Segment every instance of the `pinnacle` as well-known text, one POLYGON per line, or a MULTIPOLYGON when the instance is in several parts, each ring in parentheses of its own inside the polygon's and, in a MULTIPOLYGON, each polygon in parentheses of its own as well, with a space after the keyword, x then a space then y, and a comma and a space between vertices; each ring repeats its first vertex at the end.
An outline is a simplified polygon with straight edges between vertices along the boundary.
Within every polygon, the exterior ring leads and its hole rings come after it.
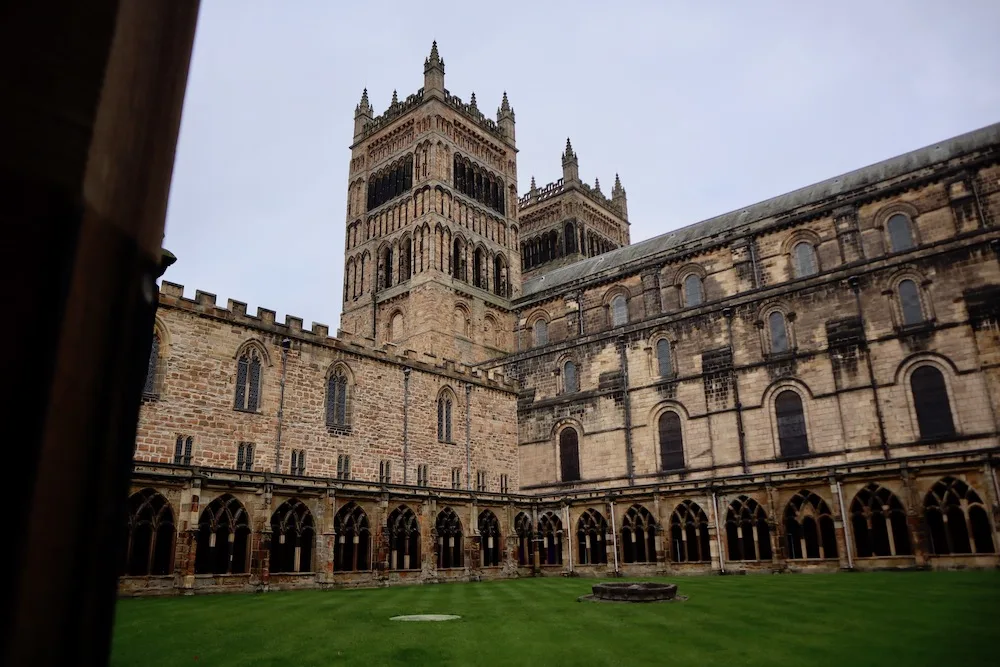
POLYGON ((622 187, 618 173, 616 173, 615 178, 615 182, 614 187, 617 189, 621 189, 622 187))
POLYGON ((363 91, 362 97, 361 100, 361 106, 366 108, 369 104, 367 89, 366 86, 363 91))
POLYGON ((569 138, 567 138, 566 147, 563 157, 565 159, 570 159, 576 157, 572 147, 571 142, 569 138))
POLYGON ((600 185, 599 178, 595 178, 595 190, 600 191, 600 185))
POLYGON ((530 184, 530 188, 531 190, 535 190, 536 189, 536 185, 535 178, 533 175, 531 178, 530 184))
POLYGON ((392 105, 394 105, 398 104, 398 100, 397 91, 394 89, 392 97, 392 105))
POLYGON ((436 40, 432 40, 432 47, 430 55, 430 60, 439 60, 440 58, 438 51, 436 40))
POLYGON ((501 110, 506 111, 510 111, 510 106, 507 95, 506 91, 504 91, 501 106, 501 110))
POLYGON ((471 95, 470 102, 470 106, 475 107, 476 107, 477 103, 476 100, 476 96, 475 92, 472 92, 471 95))
POLYGON ((431 51, 429 57, 425 61, 425 66, 432 66, 439 65, 443 67, 444 61, 440 57, 437 46, 436 40, 433 41, 431 51))

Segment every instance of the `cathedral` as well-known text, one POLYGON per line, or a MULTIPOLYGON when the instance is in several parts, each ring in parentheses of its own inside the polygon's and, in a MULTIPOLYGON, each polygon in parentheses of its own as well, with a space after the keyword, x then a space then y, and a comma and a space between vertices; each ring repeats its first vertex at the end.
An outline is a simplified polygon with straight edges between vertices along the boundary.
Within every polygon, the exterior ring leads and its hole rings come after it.
POLYGON ((626 190, 617 176, 609 194, 581 180, 581 160, 567 139, 557 180, 518 192, 515 112, 505 93, 494 117, 445 88, 445 64, 435 43, 425 61, 423 86, 376 115, 365 91, 355 111, 346 202, 342 315, 337 329, 228 301, 163 280, 135 446, 126 543, 120 557, 120 595, 151 595, 371 586, 553 575, 593 577, 894 569, 995 568, 1000 556, 1000 123, 632 244, 626 190))

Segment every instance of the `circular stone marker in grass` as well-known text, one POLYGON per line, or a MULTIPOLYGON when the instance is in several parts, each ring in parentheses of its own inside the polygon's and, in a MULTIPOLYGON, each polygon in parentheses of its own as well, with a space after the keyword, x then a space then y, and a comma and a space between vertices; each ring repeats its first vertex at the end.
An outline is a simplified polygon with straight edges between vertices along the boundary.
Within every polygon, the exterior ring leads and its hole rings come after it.
POLYGON ((437 614, 418 614, 414 615, 403 615, 391 617, 390 620, 397 621, 447 621, 460 619, 462 617, 457 615, 437 614))
POLYGON ((584 601, 621 602, 631 603, 662 602, 674 600, 686 600, 686 597, 677 595, 677 586, 673 584, 667 584, 646 582, 638 583, 602 583, 592 586, 593 595, 585 596, 578 599, 584 601))

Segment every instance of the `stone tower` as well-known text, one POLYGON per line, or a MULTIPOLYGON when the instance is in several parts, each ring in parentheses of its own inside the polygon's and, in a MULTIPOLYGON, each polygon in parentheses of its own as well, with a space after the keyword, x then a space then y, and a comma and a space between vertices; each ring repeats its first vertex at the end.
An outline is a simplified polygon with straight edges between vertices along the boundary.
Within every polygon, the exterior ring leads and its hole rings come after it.
POLYGON ((519 201, 519 215, 522 222, 522 238, 521 249, 523 279, 528 279, 587 257, 591 257, 630 244, 630 235, 625 191, 617 174, 610 198, 603 193, 598 178, 592 187, 580 180, 578 157, 568 138, 562 157, 563 178, 538 189, 532 176, 530 189, 519 201))
POLYGON ((350 169, 346 226, 345 269, 341 335, 364 345, 395 346, 396 353, 442 358, 468 364, 500 356, 513 348, 514 316, 509 305, 521 290, 514 112, 505 93, 493 121, 478 108, 474 92, 467 104, 444 88, 445 64, 434 43, 424 65, 424 86, 401 101, 395 92, 388 110, 375 117, 366 89, 356 109, 350 169))

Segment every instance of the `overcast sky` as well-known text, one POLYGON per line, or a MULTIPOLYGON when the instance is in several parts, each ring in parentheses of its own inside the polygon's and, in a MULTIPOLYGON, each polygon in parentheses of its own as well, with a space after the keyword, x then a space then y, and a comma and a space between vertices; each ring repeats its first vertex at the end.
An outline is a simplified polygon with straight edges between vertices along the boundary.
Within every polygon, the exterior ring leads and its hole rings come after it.
POLYGON ((581 178, 609 192, 617 171, 627 192, 633 243, 1000 120, 1000 0, 841 0, 837 2, 669 2, 665 1, 343 2, 336 0, 202 0, 172 183, 164 246, 179 256, 164 278, 185 285, 188 298, 198 289, 247 302, 252 313, 259 306, 335 327, 339 325, 347 182, 354 109, 365 86, 377 115, 385 110, 395 88, 402 99, 422 86, 423 62, 435 38, 446 65, 446 88, 466 101, 474 90, 483 113, 494 114, 505 89, 516 114, 519 193, 526 191, 533 174, 540 186, 561 177, 560 154, 569 135, 579 156, 581 178))

